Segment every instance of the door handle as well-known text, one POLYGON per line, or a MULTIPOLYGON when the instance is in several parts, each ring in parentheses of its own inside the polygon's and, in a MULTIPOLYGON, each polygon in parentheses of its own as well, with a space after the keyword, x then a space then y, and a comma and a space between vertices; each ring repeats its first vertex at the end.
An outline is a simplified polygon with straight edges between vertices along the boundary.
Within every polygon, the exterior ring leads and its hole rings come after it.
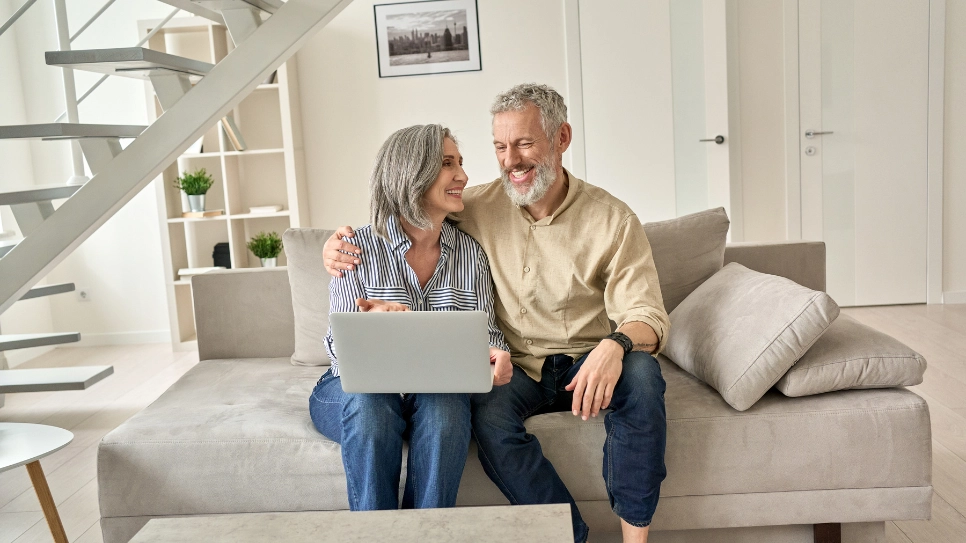
POLYGON ((724 143, 725 139, 725 137, 721 135, 718 135, 713 138, 701 139, 697 140, 700 142, 713 142, 720 145, 724 143))
POLYGON ((806 138, 813 138, 814 136, 823 135, 833 134, 835 132, 831 131, 817 131, 810 129, 805 131, 805 134, 804 134, 806 138))

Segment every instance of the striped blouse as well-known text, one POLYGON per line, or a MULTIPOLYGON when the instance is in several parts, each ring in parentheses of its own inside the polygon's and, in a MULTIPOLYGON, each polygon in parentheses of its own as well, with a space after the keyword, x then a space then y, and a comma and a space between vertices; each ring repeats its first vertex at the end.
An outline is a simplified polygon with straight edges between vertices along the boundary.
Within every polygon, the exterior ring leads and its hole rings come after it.
MULTIPOLYGON (((343 278, 333 278, 330 282, 330 313, 359 311, 355 302, 356 298, 376 299, 403 304, 413 311, 457 311, 478 310, 489 314, 489 345, 509 352, 503 333, 495 324, 493 287, 487 258, 479 243, 444 220, 441 231, 441 255, 434 273, 425 288, 421 288, 417 277, 404 258, 412 243, 395 217, 387 223, 389 241, 378 236, 370 225, 357 229, 353 239, 345 239, 361 248, 363 257, 355 270, 343 272, 343 278)), ((333 376, 339 376, 337 357, 330 327, 325 339, 325 346, 332 363, 331 371, 333 376)))

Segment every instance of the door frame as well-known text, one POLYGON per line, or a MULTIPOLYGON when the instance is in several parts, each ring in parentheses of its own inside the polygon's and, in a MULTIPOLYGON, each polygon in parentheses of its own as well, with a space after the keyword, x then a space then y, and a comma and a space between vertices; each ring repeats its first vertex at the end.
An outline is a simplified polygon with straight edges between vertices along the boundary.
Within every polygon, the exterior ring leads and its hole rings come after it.
MULTIPOLYGON (((927 139, 927 304, 943 303, 943 162, 945 27, 946 0, 929 0, 928 88, 927 139)), ((801 144, 799 46, 799 0, 783 0, 783 23, 785 72, 784 77, 786 234, 788 240, 802 240, 801 144)))

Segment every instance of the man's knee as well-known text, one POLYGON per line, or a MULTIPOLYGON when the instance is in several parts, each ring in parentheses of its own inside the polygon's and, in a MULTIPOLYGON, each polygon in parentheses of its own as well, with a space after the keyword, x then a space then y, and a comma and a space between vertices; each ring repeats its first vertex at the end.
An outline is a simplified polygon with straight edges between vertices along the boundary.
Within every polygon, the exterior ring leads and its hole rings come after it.
POLYGON ((633 351, 624 356, 622 373, 614 392, 615 398, 620 397, 628 402, 650 404, 659 404, 663 407, 666 384, 662 375, 659 363, 652 355, 641 351, 633 351))

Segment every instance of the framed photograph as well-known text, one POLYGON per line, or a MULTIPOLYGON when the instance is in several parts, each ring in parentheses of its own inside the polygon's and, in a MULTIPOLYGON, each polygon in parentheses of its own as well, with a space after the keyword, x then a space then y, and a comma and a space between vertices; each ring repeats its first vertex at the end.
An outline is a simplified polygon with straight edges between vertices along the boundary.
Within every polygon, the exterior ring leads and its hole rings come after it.
POLYGON ((390 77, 472 71, 481 71, 479 32, 476 0, 428 0, 424 1, 374 5, 374 10, 377 44, 379 77, 390 77))

